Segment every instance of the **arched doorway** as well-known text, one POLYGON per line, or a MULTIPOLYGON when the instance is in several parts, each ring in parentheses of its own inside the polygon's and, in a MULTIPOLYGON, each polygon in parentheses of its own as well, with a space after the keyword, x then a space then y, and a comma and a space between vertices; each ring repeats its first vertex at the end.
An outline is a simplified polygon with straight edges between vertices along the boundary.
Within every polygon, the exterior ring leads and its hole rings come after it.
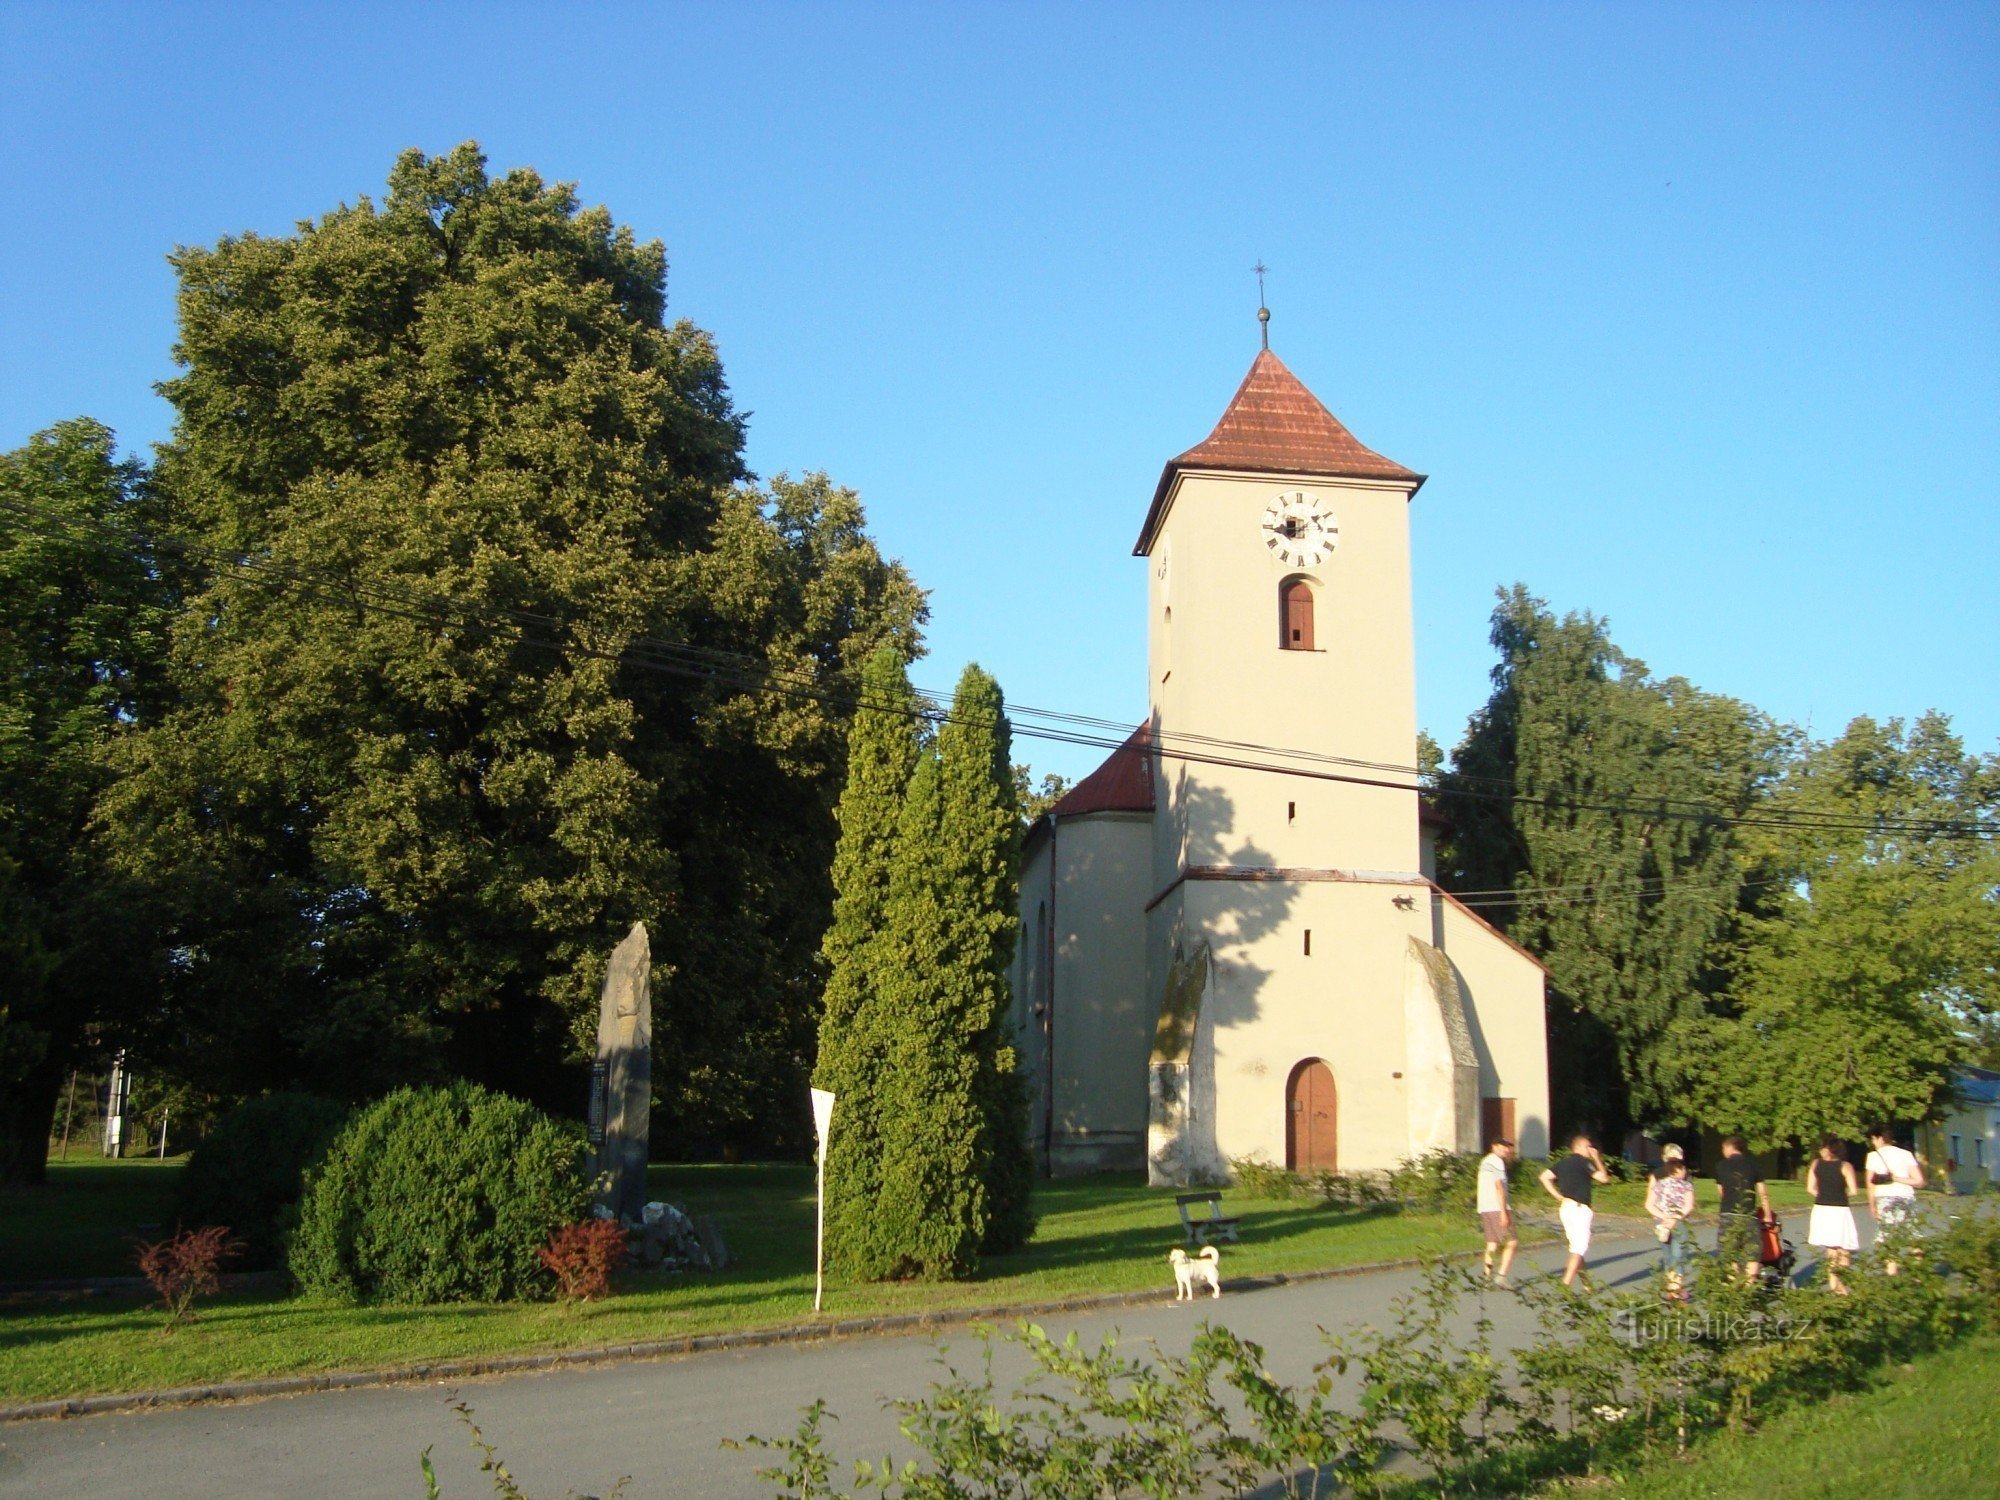
POLYGON ((1302 1061, 1293 1069, 1287 1087, 1287 1167, 1294 1172, 1337 1171, 1337 1103, 1334 1077, 1324 1061, 1315 1058, 1302 1061))

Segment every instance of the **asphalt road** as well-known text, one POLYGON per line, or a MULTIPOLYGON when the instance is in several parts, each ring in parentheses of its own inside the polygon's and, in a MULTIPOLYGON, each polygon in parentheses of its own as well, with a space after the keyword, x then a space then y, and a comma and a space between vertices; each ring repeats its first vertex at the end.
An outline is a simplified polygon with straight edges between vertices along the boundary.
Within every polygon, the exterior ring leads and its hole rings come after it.
MULTIPOLYGON (((761 1456, 720 1448, 722 1438, 790 1432, 803 1406, 824 1395, 841 1419, 829 1429, 839 1477, 852 1473, 847 1460, 900 1449, 894 1416, 880 1409, 884 1397, 922 1393, 936 1373, 936 1344, 927 1336, 899 1336, 726 1352, 436 1384, 326 1392, 249 1402, 0 1425, 0 1497, 145 1497, 422 1496, 418 1456, 428 1446, 446 1495, 464 1500, 493 1493, 451 1403, 464 1400, 524 1490, 537 1497, 604 1493, 624 1475, 627 1497, 769 1497, 774 1489, 753 1476, 761 1456)), ((1385 1271, 1231 1295, 1191 1307, 1169 1303, 1042 1320, 1052 1336, 1074 1329, 1087 1342, 1115 1332, 1125 1344, 1155 1340, 1168 1352, 1185 1353, 1196 1322, 1208 1317, 1263 1345, 1275 1375, 1301 1381, 1323 1352, 1318 1330, 1381 1320, 1390 1300, 1413 1283, 1413 1271, 1385 1271)), ((1602 1235, 1591 1256, 1595 1274, 1614 1284, 1649 1275, 1658 1249, 1648 1234, 1629 1231, 1602 1235)), ((1494 1299, 1500 1338, 1526 1337, 1530 1323, 1510 1299, 1494 1299)), ((1516 1277, 1561 1266, 1560 1246, 1523 1252, 1516 1277)), ((953 1330, 945 1341, 966 1360, 978 1352, 970 1330, 953 1330)), ((1007 1380, 1026 1366, 1004 1350, 995 1368, 1007 1380)), ((1787 1230, 1803 1246, 1803 1225, 1787 1230)))

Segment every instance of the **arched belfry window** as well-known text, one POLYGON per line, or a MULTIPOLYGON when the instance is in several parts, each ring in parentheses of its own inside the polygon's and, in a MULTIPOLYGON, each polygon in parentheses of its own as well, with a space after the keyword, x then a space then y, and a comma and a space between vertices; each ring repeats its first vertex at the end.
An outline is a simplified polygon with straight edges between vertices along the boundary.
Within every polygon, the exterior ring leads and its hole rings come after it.
POLYGON ((1286 579, 1280 588, 1281 648, 1291 650, 1314 651, 1314 601, 1311 584, 1304 578, 1286 579))

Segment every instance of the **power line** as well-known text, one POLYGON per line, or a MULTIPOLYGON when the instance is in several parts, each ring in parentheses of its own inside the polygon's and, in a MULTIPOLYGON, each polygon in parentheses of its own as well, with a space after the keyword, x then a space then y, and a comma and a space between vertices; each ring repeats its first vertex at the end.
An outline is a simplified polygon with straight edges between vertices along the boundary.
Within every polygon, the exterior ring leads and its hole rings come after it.
MULTIPOLYGON (((530 627, 562 633, 570 624, 557 616, 495 604, 477 604, 304 569, 171 537, 151 537, 149 544, 279 581, 312 599, 381 613, 442 629, 507 625, 521 647, 814 702, 849 713, 864 709, 902 712, 903 704, 869 699, 855 687, 837 693, 822 683, 820 666, 784 668, 727 650, 636 634, 617 650, 596 649, 574 639, 552 640, 529 634, 530 627)), ((1776 809, 1753 813, 1724 810, 1688 799, 1660 798, 1639 804, 1526 795, 1502 783, 1488 791, 1459 782, 1426 785, 1420 768, 1352 759, 1253 742, 1177 733, 1159 736, 1195 749, 1154 742, 1135 751, 1149 758, 1411 793, 1538 806, 1556 812, 1582 812, 1805 831, 1907 833, 1938 837, 1986 837, 2000 831, 2000 824, 1976 820, 1872 819, 1859 815, 1797 813, 1776 809), (1304 765, 1275 764, 1259 756, 1302 761, 1304 765), (1380 770, 1398 779, 1356 774, 1361 770, 1380 770), (1317 764, 1352 767, 1348 770, 1316 769, 1317 764)), ((1126 748, 1132 731, 1118 721, 1011 703, 1006 711, 1013 733, 1025 738, 1113 751, 1126 748)), ((45 536, 129 547, 132 538, 78 518, 65 518, 69 534, 30 524, 22 529, 45 536)), ((931 723, 956 723, 947 694, 913 688, 919 715, 931 723)), ((28 506, 0 498, 0 511, 41 521, 28 506)))

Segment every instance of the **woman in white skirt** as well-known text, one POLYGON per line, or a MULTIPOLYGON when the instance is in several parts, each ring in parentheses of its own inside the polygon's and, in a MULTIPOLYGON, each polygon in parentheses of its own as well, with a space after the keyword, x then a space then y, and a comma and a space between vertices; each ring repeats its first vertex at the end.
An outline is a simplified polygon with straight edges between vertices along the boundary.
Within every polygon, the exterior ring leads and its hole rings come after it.
POLYGON ((1848 1292, 1839 1275, 1859 1247, 1857 1227, 1850 1201, 1861 1189, 1852 1165, 1846 1160, 1844 1144, 1834 1134, 1823 1137, 1816 1158, 1808 1164, 1803 1182, 1814 1200, 1807 1235, 1809 1245, 1820 1250, 1825 1265, 1829 1290, 1841 1296, 1848 1292))

